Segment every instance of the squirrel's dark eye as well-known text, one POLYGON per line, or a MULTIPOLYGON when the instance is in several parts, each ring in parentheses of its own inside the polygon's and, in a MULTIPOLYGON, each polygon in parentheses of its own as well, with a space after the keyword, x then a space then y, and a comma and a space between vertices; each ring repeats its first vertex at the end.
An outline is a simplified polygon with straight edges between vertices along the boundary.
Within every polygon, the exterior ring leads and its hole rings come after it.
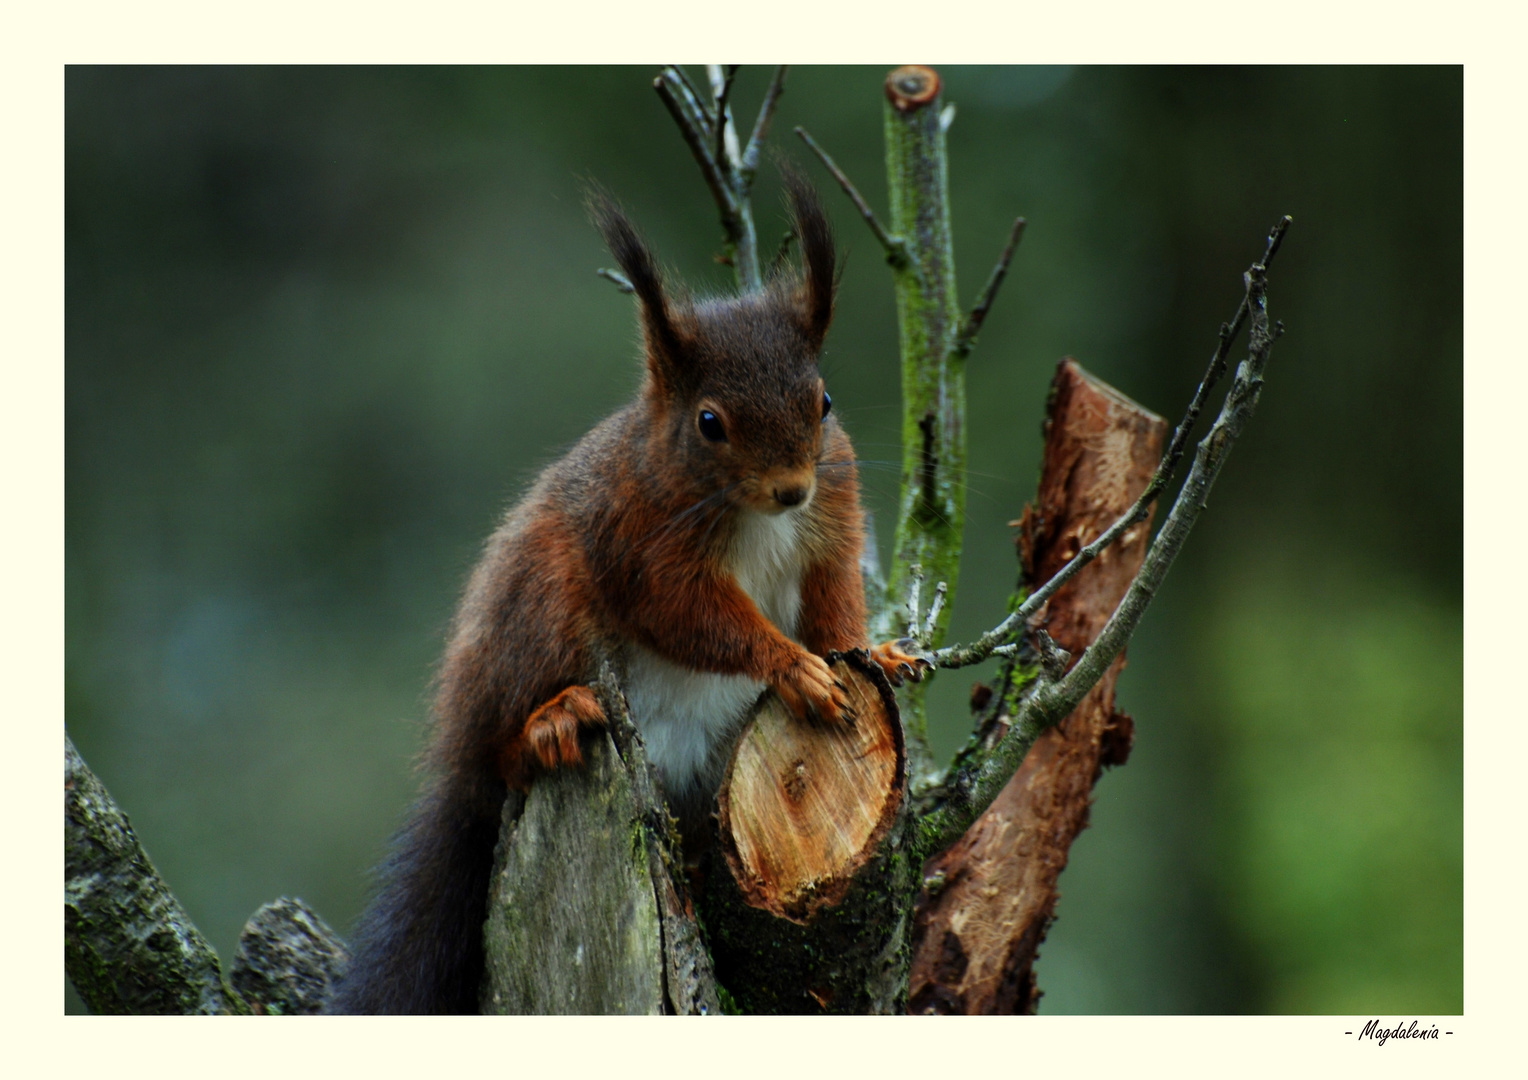
POLYGON ((832 399, 828 393, 824 391, 822 406, 822 418, 825 420, 831 411, 832 405, 832 399))
POLYGON ((699 415, 698 422, 699 431, 707 440, 715 442, 726 441, 726 433, 719 418, 709 410, 702 410, 699 415))

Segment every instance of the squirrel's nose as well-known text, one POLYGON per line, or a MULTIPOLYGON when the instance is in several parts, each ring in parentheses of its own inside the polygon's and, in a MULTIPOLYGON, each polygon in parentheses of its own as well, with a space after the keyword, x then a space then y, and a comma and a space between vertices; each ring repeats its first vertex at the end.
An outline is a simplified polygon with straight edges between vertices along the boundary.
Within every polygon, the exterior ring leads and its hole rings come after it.
POLYGON ((807 495, 807 488, 803 485, 796 485, 776 488, 773 494, 777 502, 786 507, 793 507, 803 502, 807 495))

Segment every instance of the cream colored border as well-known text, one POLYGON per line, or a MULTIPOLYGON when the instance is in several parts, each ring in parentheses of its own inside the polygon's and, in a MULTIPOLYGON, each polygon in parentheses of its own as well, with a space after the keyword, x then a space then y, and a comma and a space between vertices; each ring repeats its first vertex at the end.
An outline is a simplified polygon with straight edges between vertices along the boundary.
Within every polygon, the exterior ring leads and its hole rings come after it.
POLYGON ((1521 541, 1525 466, 1509 410, 1525 399, 1519 256, 1523 201, 1523 19, 1506 4, 1080 2, 1044 5, 899 2, 836 7, 797 0, 766 5, 436 3, 117 3, 11 6, 4 22, 4 237, 0 269, 4 338, 0 458, 4 463, 5 612, 0 631, 11 766, 2 794, 8 841, 0 1021, 8 1074, 302 1076, 562 1073, 769 1075, 1130 1074, 1167 1067, 1180 1075, 1421 1075, 1466 1062, 1475 1076, 1522 1059, 1522 815, 1515 794, 1524 787, 1522 691, 1513 685, 1523 643, 1505 614, 1525 607, 1512 549, 1521 541), (104 62, 652 62, 699 57, 722 42, 730 60, 862 62, 1413 62, 1466 64, 1466 1016, 1440 1024, 1457 1033, 1443 1044, 1356 1046, 1342 1018, 1076 1018, 965 1020, 724 1021, 385 1019, 250 1021, 64 1017, 56 886, 61 862, 54 805, 63 705, 63 65, 104 62))

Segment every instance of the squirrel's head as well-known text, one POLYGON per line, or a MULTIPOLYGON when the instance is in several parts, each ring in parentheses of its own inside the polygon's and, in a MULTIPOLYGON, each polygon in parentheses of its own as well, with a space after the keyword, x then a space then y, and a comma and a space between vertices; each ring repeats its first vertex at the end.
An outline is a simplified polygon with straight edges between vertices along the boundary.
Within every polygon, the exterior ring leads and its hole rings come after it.
POLYGON ((835 251, 830 228, 814 189, 794 170, 782 169, 801 252, 801 270, 777 274, 762 289, 736 297, 700 300, 666 289, 659 266, 649 247, 615 203, 601 192, 592 193, 589 206, 611 252, 640 300, 647 372, 644 394, 655 421, 655 435, 698 497, 727 489, 730 499, 759 512, 780 513, 811 500, 830 419, 831 402, 818 369, 818 358, 833 312, 836 283, 835 251))

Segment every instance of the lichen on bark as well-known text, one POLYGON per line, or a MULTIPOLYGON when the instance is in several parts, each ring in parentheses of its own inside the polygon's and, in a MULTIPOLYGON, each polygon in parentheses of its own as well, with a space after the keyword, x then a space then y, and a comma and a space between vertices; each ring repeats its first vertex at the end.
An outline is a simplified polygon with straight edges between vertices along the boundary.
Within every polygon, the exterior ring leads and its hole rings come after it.
POLYGON ((537 779, 517 817, 517 797, 506 802, 505 825, 493 872, 485 934, 486 968, 481 1007, 485 1013, 654 1014, 663 1012, 663 963, 660 919, 641 820, 628 773, 608 736, 602 736, 587 750, 585 768, 560 770, 537 779))
POLYGON ((65 972, 88 1007, 95 1013, 156 1014, 200 1014, 249 1013, 248 1006, 224 979, 218 957, 153 866, 126 817, 65 735, 65 972))

